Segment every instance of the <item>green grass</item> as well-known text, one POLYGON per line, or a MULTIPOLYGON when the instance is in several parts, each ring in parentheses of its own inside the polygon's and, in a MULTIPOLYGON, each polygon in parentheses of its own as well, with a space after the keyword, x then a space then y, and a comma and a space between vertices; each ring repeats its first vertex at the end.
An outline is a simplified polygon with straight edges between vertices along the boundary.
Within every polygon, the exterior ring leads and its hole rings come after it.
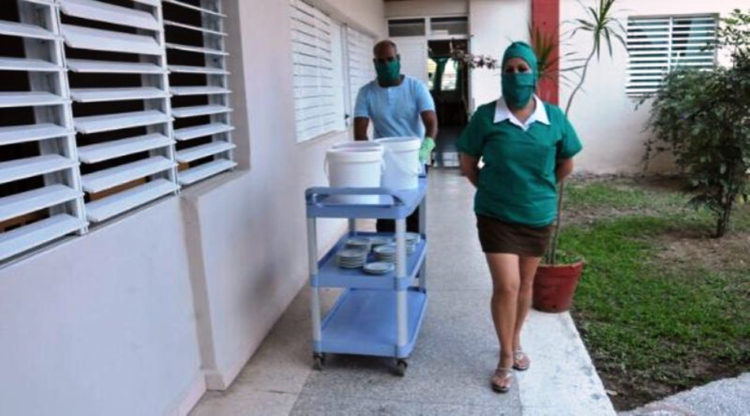
MULTIPOLYGON (((625 211, 621 216, 601 216, 591 224, 567 226, 563 231, 560 244, 563 249, 580 253, 585 257, 587 265, 576 293, 573 315, 600 372, 609 388, 631 396, 614 400, 621 407, 631 407, 661 395, 704 383, 718 377, 750 370, 750 277, 745 260, 750 249, 741 238, 738 244, 722 246, 720 267, 706 257, 692 255, 686 258, 660 256, 671 242, 679 240, 698 244, 705 243, 715 221, 709 211, 684 208, 688 197, 674 190, 654 190, 595 182, 588 184, 574 184, 569 187, 567 211, 586 210, 625 211)), ((734 214, 733 227, 735 234, 750 231, 750 209, 745 205, 734 214)))
POLYGON ((567 200, 569 204, 573 204, 572 208, 596 207, 606 207, 620 209, 657 208, 676 208, 684 205, 685 198, 677 193, 671 192, 665 193, 647 189, 622 186, 618 187, 604 182, 593 182, 595 183, 583 184, 574 183, 567 187, 567 200))

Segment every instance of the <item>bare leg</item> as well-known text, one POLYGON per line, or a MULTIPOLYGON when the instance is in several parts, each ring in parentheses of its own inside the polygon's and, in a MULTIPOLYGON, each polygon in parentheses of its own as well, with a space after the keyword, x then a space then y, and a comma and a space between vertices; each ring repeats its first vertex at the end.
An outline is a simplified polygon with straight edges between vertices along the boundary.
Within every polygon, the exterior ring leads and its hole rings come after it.
POLYGON ((491 309, 493 320, 501 349, 499 368, 510 368, 513 360, 512 354, 513 350, 513 335, 516 324, 517 303, 520 283, 519 257, 514 254, 487 253, 486 256, 493 282, 493 293, 491 303, 491 309))
POLYGON ((521 349, 520 335, 532 302, 533 288, 534 277, 541 259, 540 257, 520 257, 519 261, 520 271, 520 288, 518 298, 516 316, 516 320, 513 339, 513 350, 521 349))

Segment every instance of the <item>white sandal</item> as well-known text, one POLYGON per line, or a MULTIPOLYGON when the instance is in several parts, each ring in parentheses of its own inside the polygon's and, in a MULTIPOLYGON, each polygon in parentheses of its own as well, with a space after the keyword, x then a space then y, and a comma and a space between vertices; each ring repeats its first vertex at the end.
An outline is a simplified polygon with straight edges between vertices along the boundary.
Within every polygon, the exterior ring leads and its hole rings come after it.
POLYGON ((491 379, 491 383, 492 389, 496 392, 501 393, 505 393, 509 391, 511 387, 512 373, 512 368, 503 368, 497 367, 491 379))

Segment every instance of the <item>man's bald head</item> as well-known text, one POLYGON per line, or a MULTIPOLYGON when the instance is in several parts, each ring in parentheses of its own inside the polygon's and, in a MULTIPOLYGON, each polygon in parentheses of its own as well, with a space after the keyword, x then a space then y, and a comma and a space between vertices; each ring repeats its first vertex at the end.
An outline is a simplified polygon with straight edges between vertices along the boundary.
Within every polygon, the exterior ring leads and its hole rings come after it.
POLYGON ((393 41, 389 40, 384 40, 379 42, 374 46, 373 50, 373 54, 375 58, 386 56, 395 56, 398 54, 397 45, 393 41))

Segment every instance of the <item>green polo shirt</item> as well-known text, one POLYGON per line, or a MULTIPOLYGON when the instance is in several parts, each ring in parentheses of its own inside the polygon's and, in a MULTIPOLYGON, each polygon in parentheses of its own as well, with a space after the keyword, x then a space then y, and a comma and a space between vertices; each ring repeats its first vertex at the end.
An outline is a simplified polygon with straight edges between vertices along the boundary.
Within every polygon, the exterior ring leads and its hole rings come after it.
MULTIPOLYGON (((479 107, 459 139, 457 145, 459 151, 468 155, 483 159, 484 165, 480 171, 475 199, 475 213, 508 222, 535 227, 546 226, 554 222, 557 212, 557 187, 555 174, 556 160, 571 158, 581 150, 582 146, 573 127, 558 107, 547 103, 543 103, 544 113, 538 106, 535 112, 536 118, 526 130, 508 119, 496 122, 502 116, 496 116, 496 101, 479 107)), ((503 102, 497 113, 503 112, 503 102)))

